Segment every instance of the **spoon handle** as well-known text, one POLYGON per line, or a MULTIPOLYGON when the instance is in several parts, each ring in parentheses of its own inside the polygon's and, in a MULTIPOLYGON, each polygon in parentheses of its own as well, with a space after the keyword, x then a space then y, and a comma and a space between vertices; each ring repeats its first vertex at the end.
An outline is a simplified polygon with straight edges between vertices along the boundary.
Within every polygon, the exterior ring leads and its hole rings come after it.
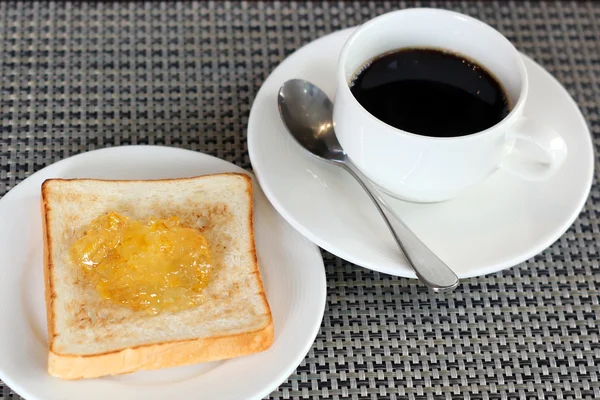
POLYGON ((376 188, 372 185, 367 177, 347 158, 342 165, 361 185, 375 204, 386 223, 399 247, 407 258, 408 262, 415 272, 420 281, 430 288, 435 292, 441 292, 450 291, 457 287, 459 282, 455 273, 426 246, 402 221, 387 204, 383 199, 376 188))

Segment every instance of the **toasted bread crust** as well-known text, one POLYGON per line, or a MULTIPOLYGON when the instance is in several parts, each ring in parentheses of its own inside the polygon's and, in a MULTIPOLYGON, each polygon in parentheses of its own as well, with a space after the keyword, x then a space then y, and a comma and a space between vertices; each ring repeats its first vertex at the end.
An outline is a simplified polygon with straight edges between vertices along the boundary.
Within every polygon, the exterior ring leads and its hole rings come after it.
POLYGON ((247 180, 247 182, 251 184, 252 178, 248 175, 244 173, 232 172, 225 172, 221 173, 209 174, 189 177, 175 178, 153 179, 146 180, 140 179, 137 180, 133 179, 107 179, 85 178, 47 178, 42 184, 42 193, 46 182, 59 181, 76 181, 80 182, 84 181, 93 182, 102 182, 125 183, 150 183, 165 182, 178 181, 195 180, 199 178, 215 176, 224 176, 229 175, 242 177, 247 180))
POLYGON ((46 200, 48 197, 46 181, 42 184, 41 206, 42 214, 43 231, 44 275, 45 297, 47 319, 48 339, 49 350, 51 351, 55 335, 53 300, 55 296, 54 290, 51 279, 53 267, 52 260, 52 248, 50 235, 48 231, 48 226, 49 206, 46 200))
MULTIPOLYGON (((255 241, 254 230, 254 203, 249 208, 249 230, 251 237, 252 248, 251 250, 253 258, 253 272, 260 277, 260 273, 258 260, 255 241)), ((268 311, 268 314, 271 327, 272 325, 272 315, 268 301, 264 290, 264 286, 261 279, 259 279, 261 291, 260 294, 262 301, 265 307, 268 311)), ((254 202, 252 179, 248 175, 244 175, 246 178, 248 195, 252 202, 254 202)))
POLYGON ((153 370, 157 369, 225 359, 253 354, 267 349, 273 343, 274 334, 272 320, 266 327, 258 331, 226 336, 164 343, 124 349, 119 351, 97 355, 79 356, 49 353, 48 370, 51 375, 59 378, 72 380, 128 373, 143 370, 153 370))
MULTIPOLYGON (((54 350, 54 341, 56 334, 53 300, 56 296, 52 281, 54 267, 52 263, 52 236, 48 229, 48 214, 50 210, 48 184, 52 181, 88 181, 119 182, 150 182, 192 180, 200 177, 185 178, 150 180, 110 180, 88 179, 48 179, 42 185, 41 207, 42 211, 44 246, 44 270, 49 352, 48 370, 51 375, 65 379, 79 379, 134 372, 138 370, 149 370, 237 357, 251 354, 265 350, 274 342, 274 330, 271 312, 260 276, 254 234, 254 204, 249 206, 249 230, 251 237, 253 264, 252 273, 259 277, 260 297, 267 311, 267 324, 257 331, 222 336, 148 344, 120 349, 108 352, 88 355, 62 354, 54 350)), ((243 177, 247 184, 246 188, 250 201, 254 201, 251 176, 241 173, 222 173, 203 176, 232 175, 243 177)))

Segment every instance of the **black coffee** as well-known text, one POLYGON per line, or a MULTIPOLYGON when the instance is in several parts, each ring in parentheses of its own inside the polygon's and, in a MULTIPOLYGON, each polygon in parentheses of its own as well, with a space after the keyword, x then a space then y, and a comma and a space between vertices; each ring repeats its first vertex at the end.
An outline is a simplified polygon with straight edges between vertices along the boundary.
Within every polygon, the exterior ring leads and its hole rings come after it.
POLYGON ((482 67, 469 60, 454 54, 438 50, 413 48, 401 50, 383 55, 362 67, 353 78, 350 88, 356 99, 368 112, 389 125, 416 134, 435 137, 451 137, 467 135, 487 129, 502 120, 510 112, 507 98, 499 82, 482 67))

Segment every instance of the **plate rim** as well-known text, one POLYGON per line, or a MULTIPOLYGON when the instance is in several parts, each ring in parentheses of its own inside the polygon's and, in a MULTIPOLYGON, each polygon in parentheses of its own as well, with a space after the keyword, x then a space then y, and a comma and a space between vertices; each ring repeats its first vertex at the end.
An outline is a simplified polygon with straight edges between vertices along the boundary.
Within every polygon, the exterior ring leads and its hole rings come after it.
MULTIPOLYGON (((323 258, 318 247, 305 238, 301 238, 306 241, 306 245, 312 255, 307 252, 307 257, 314 257, 315 270, 320 278, 314 285, 317 290, 317 296, 321 297, 318 309, 320 317, 314 319, 312 326, 307 330, 306 341, 298 353, 286 363, 287 367, 280 370, 279 373, 269 379, 270 383, 261 390, 251 394, 249 398, 260 399, 268 395, 275 390, 290 377, 307 355, 314 343, 322 324, 327 303, 327 280, 323 258)), ((0 210, 5 207, 6 199, 11 199, 27 188, 27 182, 31 183, 50 168, 59 168, 63 165, 70 163, 74 159, 84 158, 91 153, 97 154, 104 152, 109 153, 115 151, 140 151, 140 153, 149 148, 153 150, 175 152, 187 152, 199 158, 209 159, 232 166, 239 172, 244 173, 253 178, 257 177, 254 173, 225 160, 206 153, 190 149, 160 145, 144 145, 119 145, 84 151, 59 160, 44 167, 28 176, 9 190, 0 200, 0 210)), ((22 385, 18 378, 13 380, 14 374, 5 372, 10 369, 9 362, 0 361, 0 380, 15 393, 29 400, 43 400, 43 397, 39 397, 33 394, 26 388, 30 385, 22 385)), ((290 231, 299 234, 278 212, 269 201, 268 197, 264 194, 264 201, 271 210, 282 223, 289 226, 290 231)), ((257 179, 260 191, 265 192, 257 179)), ((0 271, 4 269, 0 264, 0 271)))
MULTIPOLYGON (((262 176, 261 169, 254 166, 261 164, 260 157, 256 155, 255 145, 259 140, 254 137, 260 136, 260 130, 253 128, 258 118, 256 110, 261 102, 266 102, 266 84, 276 73, 293 64, 290 60, 300 52, 322 41, 333 40, 334 36, 349 36, 358 26, 351 26, 319 37, 303 45, 290 54, 277 65, 266 78, 256 95, 250 111, 247 126, 248 148, 250 160, 255 174, 265 194, 273 206, 288 222, 304 236, 325 250, 355 265, 378 272, 401 277, 416 279, 415 273, 405 264, 402 269, 385 265, 381 267, 372 265, 374 261, 364 262, 343 247, 332 245, 329 241, 318 236, 291 214, 273 192, 262 176)), ((487 275, 511 268, 532 258, 551 246, 563 236, 576 220, 583 210, 591 192, 595 168, 595 150, 589 125, 576 102, 563 85, 550 73, 532 58, 525 54, 520 52, 525 61, 530 63, 560 88, 565 96, 577 112, 577 117, 586 129, 586 148, 591 149, 587 160, 586 177, 576 205, 573 202, 573 210, 560 226, 545 240, 514 257, 506 257, 503 261, 487 266, 475 268, 467 272, 458 273, 460 279, 465 279, 487 275)), ((363 258, 375 258, 371 255, 363 258)))

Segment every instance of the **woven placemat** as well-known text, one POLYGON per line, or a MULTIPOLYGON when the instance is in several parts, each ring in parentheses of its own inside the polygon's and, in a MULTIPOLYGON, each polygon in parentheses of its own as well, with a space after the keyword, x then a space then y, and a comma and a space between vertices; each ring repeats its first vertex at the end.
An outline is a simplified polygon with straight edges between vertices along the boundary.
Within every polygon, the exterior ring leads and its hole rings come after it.
MULTIPOLYGON (((265 3, 167 2, 102 3, 0 2, 0 196, 34 172, 58 160, 90 149, 129 144, 161 144, 198 150, 250 168, 246 142, 246 126, 252 100, 270 71, 296 48, 327 33, 359 23, 387 11, 413 5, 452 8, 489 22, 558 78, 579 104, 594 134, 594 145, 599 146, 600 130, 600 2, 423 2, 355 2, 265 3)), ((589 201, 574 225, 551 248, 526 263, 497 274, 465 280, 455 293, 434 296, 414 281, 368 271, 325 253, 328 288, 327 307, 321 329, 310 352, 292 376, 270 395, 271 399, 369 398, 378 399, 600 399, 599 364, 600 267, 598 253, 600 193, 596 178, 589 201)), ((7 387, 2 385, 0 399, 20 398, 7 387)))

